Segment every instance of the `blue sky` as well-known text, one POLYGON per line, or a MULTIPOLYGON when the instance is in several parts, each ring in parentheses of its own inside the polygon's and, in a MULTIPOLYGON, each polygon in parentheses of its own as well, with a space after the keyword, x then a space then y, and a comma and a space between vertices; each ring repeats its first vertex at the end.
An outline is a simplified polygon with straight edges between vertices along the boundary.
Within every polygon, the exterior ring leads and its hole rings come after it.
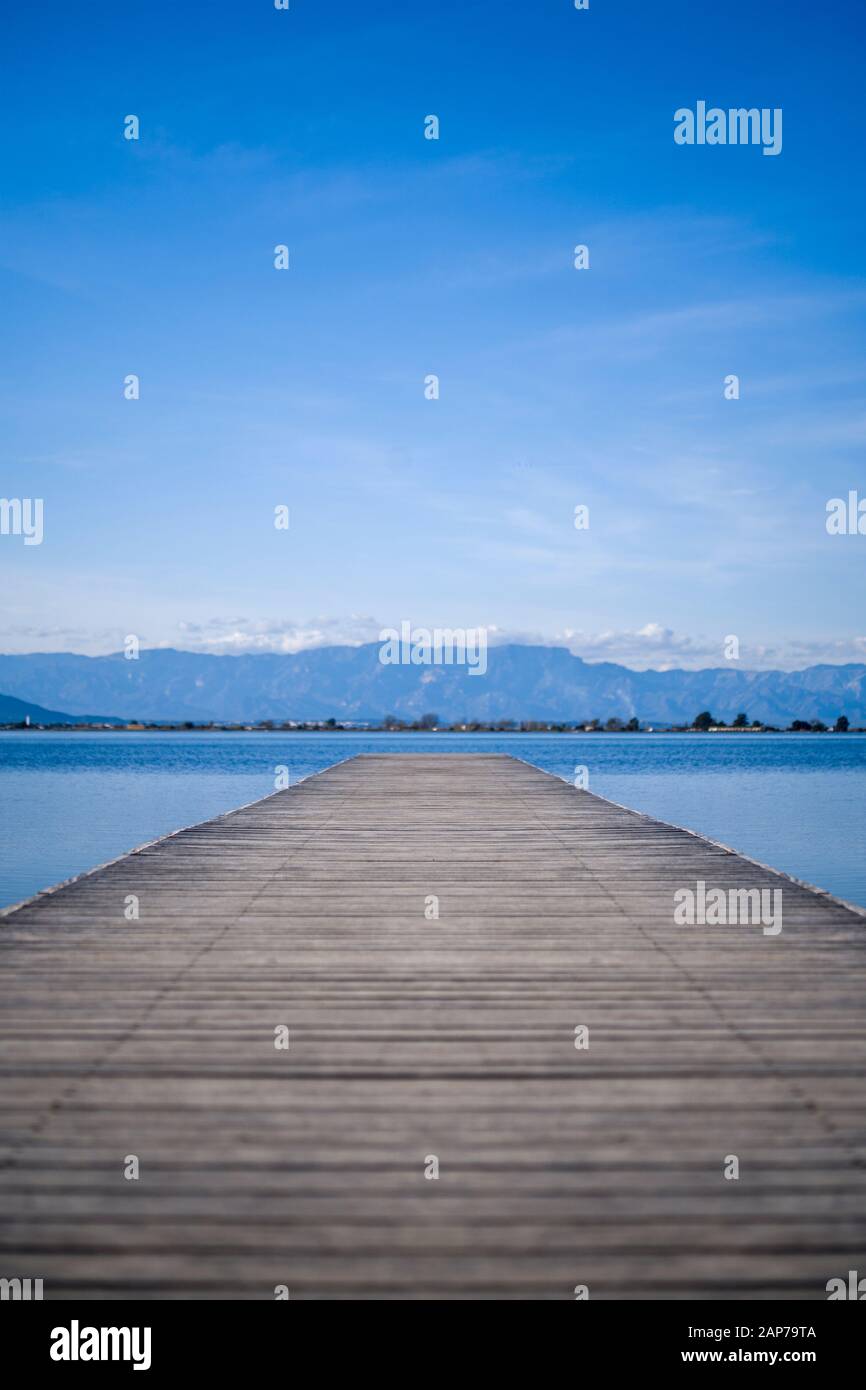
POLYGON ((116 651, 130 632, 146 644, 233 651, 375 638, 382 624, 488 626, 504 638, 561 641, 584 656, 642 666, 721 664, 723 637, 738 634, 744 664, 791 666, 866 658, 863 604, 866 536, 827 536, 825 502, 866 486, 864 166, 859 112, 866 13, 859 2, 593 0, 583 13, 570 0, 294 1, 285 13, 266 0, 69 4, 54 0, 6 14, 0 110, 3 176, 0 276, 3 309, 2 496, 44 497, 45 538, 39 547, 2 535, 2 650, 116 651), (783 108, 784 149, 675 146, 673 112, 697 103, 783 108), (572 268, 575 244, 590 246, 590 270, 572 268), (274 270, 274 245, 290 246, 291 269, 274 270), (140 116, 140 140, 123 140, 125 115, 140 116), (141 399, 123 399, 126 374, 140 375, 141 399), (574 530, 575 505, 590 506, 590 530, 574 530), (723 399, 729 372, 741 377, 740 400, 723 399), (424 399, 424 377, 440 376, 440 400, 424 399), (439 115, 440 140, 424 140, 426 115, 439 115), (276 505, 290 507, 290 530, 273 528, 276 505))

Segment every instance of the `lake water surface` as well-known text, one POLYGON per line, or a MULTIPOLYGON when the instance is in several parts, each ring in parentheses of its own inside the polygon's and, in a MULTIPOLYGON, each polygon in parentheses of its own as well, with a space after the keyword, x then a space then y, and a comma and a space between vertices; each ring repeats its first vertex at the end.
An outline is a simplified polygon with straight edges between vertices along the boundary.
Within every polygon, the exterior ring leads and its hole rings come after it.
POLYGON ((0 906, 9 904, 155 838, 272 793, 276 767, 287 766, 293 783, 359 752, 507 752, 571 782, 577 767, 587 767, 590 791, 698 832, 866 907, 866 735, 415 735, 260 733, 49 733, 0 731, 0 906))

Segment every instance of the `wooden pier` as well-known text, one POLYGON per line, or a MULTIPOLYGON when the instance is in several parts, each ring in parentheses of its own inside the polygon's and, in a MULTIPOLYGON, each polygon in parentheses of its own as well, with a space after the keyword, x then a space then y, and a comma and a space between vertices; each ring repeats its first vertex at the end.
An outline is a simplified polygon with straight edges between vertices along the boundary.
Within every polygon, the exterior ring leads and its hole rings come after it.
POLYGON ((866 1269, 866 920, 851 909, 694 835, 615 806, 506 756, 408 754, 358 756, 271 798, 162 840, 13 911, 0 922, 3 1005, 0 1135, 0 1277, 43 1279, 46 1299, 201 1298, 545 1298, 662 1298, 826 1300, 828 1280, 866 1269), (784 929, 773 937, 756 925, 677 925, 673 894, 702 882, 709 887, 781 889, 784 929))

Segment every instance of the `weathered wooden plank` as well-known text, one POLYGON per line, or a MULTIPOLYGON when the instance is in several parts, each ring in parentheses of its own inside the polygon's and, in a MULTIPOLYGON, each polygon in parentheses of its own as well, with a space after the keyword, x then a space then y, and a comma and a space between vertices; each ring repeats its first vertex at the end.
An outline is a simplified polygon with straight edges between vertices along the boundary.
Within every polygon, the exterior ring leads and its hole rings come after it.
POLYGON ((274 1283, 290 1283, 293 1297, 571 1298, 575 1283, 589 1283, 592 1297, 824 1298, 827 1279, 866 1263, 866 1098, 862 1081, 866 1050, 866 923, 858 912, 705 840, 612 805, 505 756, 408 754, 354 758, 267 800, 163 840, 5 915, 0 935, 6 1002, 0 1022, 0 1274, 44 1278, 47 1297, 272 1297, 274 1283), (702 880, 710 887, 781 890, 784 929, 772 937, 755 925, 676 925, 672 895, 702 880), (136 1153, 141 1177, 125 1181, 124 1160, 136 1153), (575 1026, 589 1027, 589 1049, 574 1049, 575 1026), (439 1156, 439 1179, 424 1178, 426 1155, 439 1156), (289 1027, 289 1049, 274 1048, 274 1028, 289 1027), (741 1163, 736 1182, 723 1175, 729 1154, 741 1163), (131 894, 138 900, 138 920, 123 915, 131 894))

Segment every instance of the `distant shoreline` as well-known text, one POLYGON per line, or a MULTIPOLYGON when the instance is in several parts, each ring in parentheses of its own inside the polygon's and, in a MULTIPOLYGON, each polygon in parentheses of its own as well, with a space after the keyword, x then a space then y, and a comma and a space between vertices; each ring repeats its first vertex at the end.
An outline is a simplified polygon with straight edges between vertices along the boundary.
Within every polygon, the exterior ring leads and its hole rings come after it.
POLYGON ((416 735, 466 735, 489 734, 524 737, 533 734, 583 735, 600 734, 633 735, 638 734, 751 735, 758 734, 865 734, 866 728, 856 727, 840 730, 828 727, 784 728, 762 725, 744 727, 716 726, 707 729, 678 725, 632 729, 579 724, 571 725, 553 724, 547 725, 540 721, 523 721, 523 725, 505 727, 483 724, 450 725, 424 728, 408 725, 390 727, 382 726, 329 724, 311 721, 307 723, 229 723, 197 724, 185 722, 143 724, 131 722, 127 724, 90 723, 60 724, 0 724, 0 732, 52 733, 57 732, 84 733, 178 733, 201 734, 224 733, 291 734, 416 735))

